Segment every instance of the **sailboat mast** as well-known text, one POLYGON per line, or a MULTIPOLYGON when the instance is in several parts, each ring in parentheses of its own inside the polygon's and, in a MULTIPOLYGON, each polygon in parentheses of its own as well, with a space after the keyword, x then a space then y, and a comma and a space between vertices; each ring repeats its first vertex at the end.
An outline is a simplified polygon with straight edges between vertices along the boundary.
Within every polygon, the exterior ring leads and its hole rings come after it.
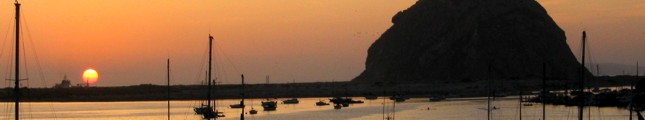
POLYGON ((583 31, 582 42, 582 46, 581 63, 580 72, 579 89, 579 93, 578 98, 579 96, 578 114, 578 120, 583 120, 584 104, 584 80, 585 60, 585 56, 586 38, 586 31, 583 31))
POLYGON ((16 1, 15 4, 15 28, 16 32, 15 39, 15 80, 14 90, 15 110, 15 120, 19 120, 19 110, 20 94, 20 90, 19 86, 20 84, 19 71, 20 73, 19 66, 19 57, 20 53, 19 50, 20 44, 19 46, 20 28, 20 6, 21 4, 16 1))
POLYGON ((211 67, 212 65, 212 43, 213 39, 212 35, 209 34, 209 56, 208 73, 208 84, 207 101, 208 99, 207 106, 209 106, 210 108, 211 104, 211 98, 212 100, 211 96, 212 88, 211 89, 212 83, 211 75, 212 73, 211 67))
POLYGON ((491 118, 491 98, 492 88, 492 84, 491 82, 492 78, 490 74, 491 74, 491 67, 489 64, 488 69, 488 88, 487 92, 488 90, 487 101, 487 120, 490 120, 491 118))
POLYGON ((242 114, 241 112, 240 117, 241 115, 240 120, 244 120, 244 111, 245 113, 244 107, 245 109, 244 100, 245 96, 244 91, 245 85, 244 80, 244 76, 242 73, 241 77, 242 81, 242 85, 241 87, 242 89, 241 94, 242 98, 240 104, 242 107, 242 114))
POLYGON ((522 107, 523 103, 522 105, 523 99, 523 94, 521 89, 520 88, 519 95, 519 120, 522 120, 522 107))
MULTIPOLYGON (((596 64, 596 76, 600 76, 599 69, 599 64, 596 64)), ((597 81, 596 82, 597 84, 597 81)))
POLYGON ((631 89, 634 90, 634 87, 635 83, 634 82, 638 81, 638 61, 636 61, 636 80, 632 81, 631 89))
POLYGON ((542 95, 541 93, 542 97, 542 117, 543 119, 541 120, 546 120, 546 112, 545 108, 546 102, 546 91, 547 93, 546 86, 546 63, 543 63, 543 67, 542 80, 542 95))
POLYGON ((168 99, 168 120, 170 120, 170 58, 168 58, 168 60, 166 62, 166 80, 168 87, 167 85, 166 90, 169 90, 167 91, 168 93, 168 97, 167 95, 168 99))
MULTIPOLYGON (((638 80, 639 76, 639 71, 638 66, 639 68, 638 60, 636 63, 636 79, 632 81, 631 88, 632 91, 634 91, 634 82, 638 80)), ((628 106, 631 107, 627 109, 629 109, 629 120, 632 120, 633 118, 633 111, 634 113, 633 108, 633 106, 631 105, 628 106)), ((630 104, 632 104, 631 102, 630 104)))

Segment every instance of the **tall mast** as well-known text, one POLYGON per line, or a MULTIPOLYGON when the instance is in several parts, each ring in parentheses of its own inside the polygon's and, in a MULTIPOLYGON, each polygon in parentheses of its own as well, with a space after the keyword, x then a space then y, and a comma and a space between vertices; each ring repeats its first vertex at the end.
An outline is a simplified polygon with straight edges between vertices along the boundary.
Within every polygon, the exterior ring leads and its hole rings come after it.
POLYGON ((543 78, 542 83, 542 117, 543 119, 541 120, 546 120, 546 112, 545 107, 546 103, 545 99, 546 101, 546 91, 547 93, 546 86, 546 63, 543 63, 543 67, 542 80, 543 78))
POLYGON ((207 106, 211 107, 211 93, 212 87, 211 89, 212 83, 211 75, 212 71, 211 69, 212 63, 212 43, 213 39, 212 35, 209 34, 209 56, 208 73, 208 86, 207 99, 208 101, 207 106))
POLYGON ((579 93, 578 98, 579 96, 578 115, 578 120, 583 120, 584 104, 584 82, 585 60, 585 56, 586 38, 586 31, 583 31, 582 42, 582 46, 581 63, 580 72, 579 89, 579 93))
POLYGON ((242 107, 242 114, 241 112, 240 117, 241 115, 240 120, 244 120, 244 111, 245 113, 244 107, 245 109, 244 100, 245 96, 244 91, 245 86, 244 81, 244 76, 242 73, 241 77, 242 81, 242 87, 241 85, 242 89, 241 94, 242 98, 240 104, 242 107))
POLYGON ((491 72, 491 65, 489 65, 488 68, 488 87, 487 104, 487 120, 490 120, 491 118, 491 98, 492 90, 492 86, 491 79, 492 81, 491 72))
POLYGON ((636 61, 636 80, 632 81, 631 89, 634 90, 634 86, 636 81, 638 81, 638 61, 636 61))
MULTIPOLYGON (((596 76, 600 76, 599 69, 599 64, 596 64, 596 76)), ((596 82, 597 84, 597 81, 596 82)))
POLYGON ((168 97, 167 95, 168 99, 168 120, 170 120, 170 58, 168 58, 168 60, 166 62, 166 80, 168 87, 165 89, 168 90, 168 97))
POLYGON ((519 120, 522 120, 522 107, 523 103, 522 105, 523 99, 523 94, 521 89, 520 88, 519 95, 519 120))
MULTIPOLYGON (((639 68, 638 60, 636 63, 636 79, 632 81, 631 88, 632 91, 634 91, 634 82, 637 81, 638 81, 639 71, 638 66, 639 68)), ((633 106, 631 105, 628 106, 631 107, 627 109, 629 109, 629 120, 632 120, 633 118, 633 106)), ((632 104, 631 102, 630 104, 632 104)))
POLYGON ((20 6, 21 4, 16 1, 15 4, 15 20, 16 18, 15 25, 16 34, 15 37, 15 82, 14 89, 15 95, 14 93, 15 107, 15 120, 19 120, 19 107, 20 95, 20 91, 19 84, 20 86, 19 69, 19 56, 20 54, 19 50, 20 45, 19 47, 20 28, 20 23, 19 25, 20 19, 20 6))

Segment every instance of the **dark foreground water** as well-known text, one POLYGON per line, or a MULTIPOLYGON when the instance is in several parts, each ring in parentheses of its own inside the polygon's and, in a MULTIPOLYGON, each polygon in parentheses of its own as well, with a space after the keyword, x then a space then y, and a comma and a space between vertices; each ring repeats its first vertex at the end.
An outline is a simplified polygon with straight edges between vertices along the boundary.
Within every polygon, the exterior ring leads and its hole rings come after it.
MULTIPOLYGON (((331 120, 345 119, 356 120, 377 120, 386 117, 394 117, 399 120, 417 120, 421 119, 436 120, 486 120, 487 112, 487 103, 485 99, 456 99, 438 102, 428 102, 428 99, 411 99, 405 102, 393 104, 388 99, 384 107, 383 99, 373 100, 365 100, 361 98, 354 98, 366 101, 362 104, 354 104, 348 107, 337 110, 333 109, 333 105, 319 107, 314 105, 316 101, 323 100, 328 101, 328 98, 301 98, 299 104, 291 105, 279 104, 277 111, 262 111, 259 99, 247 100, 247 112, 251 107, 253 101, 253 108, 260 111, 255 115, 246 114, 246 119, 251 120, 294 120, 298 119, 331 120)), ((118 119, 141 120, 157 120, 166 119, 167 115, 166 101, 148 101, 146 102, 47 102, 25 103, 21 104, 21 119, 64 120, 83 120, 90 119, 97 120, 118 119)), ((500 109, 491 110, 492 119, 499 120, 519 120, 519 104, 517 99, 507 98, 494 101, 492 105, 500 109)), ((585 110, 585 117, 590 116, 591 120, 627 120, 629 113, 626 109, 611 107, 591 107, 585 110)), ((180 120, 194 120, 201 119, 201 116, 193 114, 193 107, 199 105, 201 101, 171 101, 171 119, 180 120)), ((577 107, 571 107, 546 105, 547 119, 568 120, 577 119, 577 107)), ((219 109, 225 112, 224 120, 238 120, 242 109, 232 109, 227 106, 239 102, 239 100, 219 100, 217 104, 219 109)), ((526 120, 538 120, 542 118, 542 104, 535 104, 531 106, 522 106, 522 118, 526 120)), ((3 102, 0 115, 0 119, 13 119, 13 103, 3 102)))

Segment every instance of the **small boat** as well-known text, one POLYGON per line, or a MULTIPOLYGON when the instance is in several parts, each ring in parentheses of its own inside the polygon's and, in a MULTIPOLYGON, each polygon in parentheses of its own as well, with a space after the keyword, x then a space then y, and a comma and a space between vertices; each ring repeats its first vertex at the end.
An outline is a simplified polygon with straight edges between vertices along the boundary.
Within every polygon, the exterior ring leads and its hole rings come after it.
POLYGON ((264 109, 264 111, 275 111, 277 108, 277 102, 272 100, 267 99, 266 101, 262 101, 262 106, 264 109))
POLYGON ((330 102, 331 102, 338 105, 342 105, 342 107, 348 107, 350 103, 350 102, 354 101, 350 98, 346 97, 346 98, 339 97, 335 97, 331 99, 330 98, 330 102))
POLYGON ((248 112, 252 115, 257 114, 258 111, 253 108, 253 102, 251 102, 251 110, 248 112))
POLYGON ((396 102, 403 102, 408 99, 409 99, 409 98, 398 95, 393 95, 395 96, 390 97, 390 100, 394 100, 396 102))
POLYGON ((335 104, 334 107, 334 109, 341 109, 343 107, 339 104, 335 104))
POLYGON ((296 98, 292 98, 291 99, 283 100, 283 102, 282 100, 283 104, 298 104, 299 102, 300 101, 296 98))
POLYGON ((370 93, 371 94, 367 94, 365 97, 366 100, 375 100, 379 97, 375 95, 370 93))
POLYGON ((233 104, 228 106, 230 106, 230 108, 243 108, 246 106, 239 104, 233 104))
POLYGON ((531 103, 525 103, 521 105, 525 106, 533 106, 533 104, 531 103))
POLYGON ((348 103, 352 104, 363 103, 364 103, 364 101, 358 100, 352 100, 350 98, 348 103))
POLYGON ((366 100, 375 100, 379 97, 375 96, 366 96, 366 98, 365 96, 366 100))
POLYGON ((329 101, 335 104, 339 104, 346 103, 348 100, 345 98, 339 97, 335 97, 329 100, 329 101))
MULTIPOLYGON (((494 106, 491 108, 490 107, 491 112, 493 110, 496 110, 501 109, 501 108, 494 106)), ((487 108, 479 108, 477 109, 486 110, 490 110, 487 108)))
POLYGON ((346 102, 341 104, 343 108, 344 107, 349 107, 349 104, 350 103, 346 102))
POLYGON ((330 104, 325 102, 321 100, 318 102, 316 102, 316 106, 325 106, 330 104))
POLYGON ((442 101, 446 99, 445 97, 441 96, 433 96, 429 98, 429 101, 432 102, 442 101))

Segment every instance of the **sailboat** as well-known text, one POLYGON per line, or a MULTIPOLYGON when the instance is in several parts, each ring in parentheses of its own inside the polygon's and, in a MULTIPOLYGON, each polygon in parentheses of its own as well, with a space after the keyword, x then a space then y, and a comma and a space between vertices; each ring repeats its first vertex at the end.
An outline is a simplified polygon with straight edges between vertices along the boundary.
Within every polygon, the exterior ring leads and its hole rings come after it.
POLYGON ((257 114, 258 111, 256 110, 252 107, 251 106, 251 110, 248 112, 253 115, 253 114, 257 114))
MULTIPOLYGON (((282 101, 284 105, 285 104, 298 104, 299 102, 298 98, 292 97, 292 98, 285 100, 282 101)), ((293 84, 295 84, 295 79, 294 81, 291 86, 293 88, 294 85, 293 84)), ((293 93, 297 91, 290 90, 290 93, 293 93)))
POLYGON ((244 105, 245 107, 244 100, 245 96, 244 91, 245 86, 244 81, 244 76, 242 73, 241 78, 241 85, 242 83, 241 90, 242 88, 241 92, 241 96, 242 98, 240 102, 240 106, 242 106, 242 111, 240 115, 240 120, 244 120, 245 116, 244 118, 244 105))
POLYGON ((207 103, 206 105, 202 104, 201 106, 197 107, 194 108, 195 113, 198 114, 203 115, 204 119, 215 119, 219 117, 225 117, 225 115, 223 113, 213 109, 215 106, 211 104, 211 95, 212 81, 211 77, 212 71, 211 66, 212 68, 212 43, 213 39, 212 35, 209 35, 209 62, 207 79, 208 79, 207 103))
POLYGON ((273 100, 267 98, 266 100, 261 102, 262 104, 263 109, 264 107, 264 111, 275 111, 277 108, 277 102, 273 100))
POLYGON ((582 53, 580 70, 580 79, 578 85, 579 89, 578 101, 579 99, 578 108, 578 120, 583 120, 585 98, 584 95, 584 80, 585 62, 585 56, 586 38, 586 31, 583 31, 582 34, 582 53))
POLYGON ((228 106, 231 108, 243 108, 245 107, 241 104, 232 104, 228 106))
POLYGON ((298 104, 299 102, 300 101, 296 98, 289 98, 291 99, 283 100, 283 104, 298 104))
POLYGON ((249 111, 250 112, 248 113, 252 115, 257 114, 258 111, 253 108, 253 101, 251 101, 251 110, 249 111))
POLYGON ((251 100, 251 111, 250 109, 249 114, 254 115, 255 113, 256 115, 258 111, 253 108, 253 103, 251 100))
MULTIPOLYGON (((264 107, 264 111, 275 111, 277 108, 277 101, 273 100, 269 98, 265 99, 267 100, 261 102, 262 104, 263 109, 264 107)), ((266 80, 268 86, 269 84, 269 76, 266 76, 266 80)))
POLYGON ((244 76, 242 73, 241 77, 242 81, 241 87, 241 91, 240 93, 242 94, 240 94, 242 98, 242 102, 241 100, 240 103, 236 104, 232 104, 228 106, 231 108, 242 108, 243 110, 241 111, 244 111, 244 107, 245 107, 244 102, 244 86, 245 88, 244 80, 244 76))
POLYGON ((323 106, 330 105, 330 104, 323 101, 324 100, 318 100, 320 101, 316 102, 316 106, 323 106))

